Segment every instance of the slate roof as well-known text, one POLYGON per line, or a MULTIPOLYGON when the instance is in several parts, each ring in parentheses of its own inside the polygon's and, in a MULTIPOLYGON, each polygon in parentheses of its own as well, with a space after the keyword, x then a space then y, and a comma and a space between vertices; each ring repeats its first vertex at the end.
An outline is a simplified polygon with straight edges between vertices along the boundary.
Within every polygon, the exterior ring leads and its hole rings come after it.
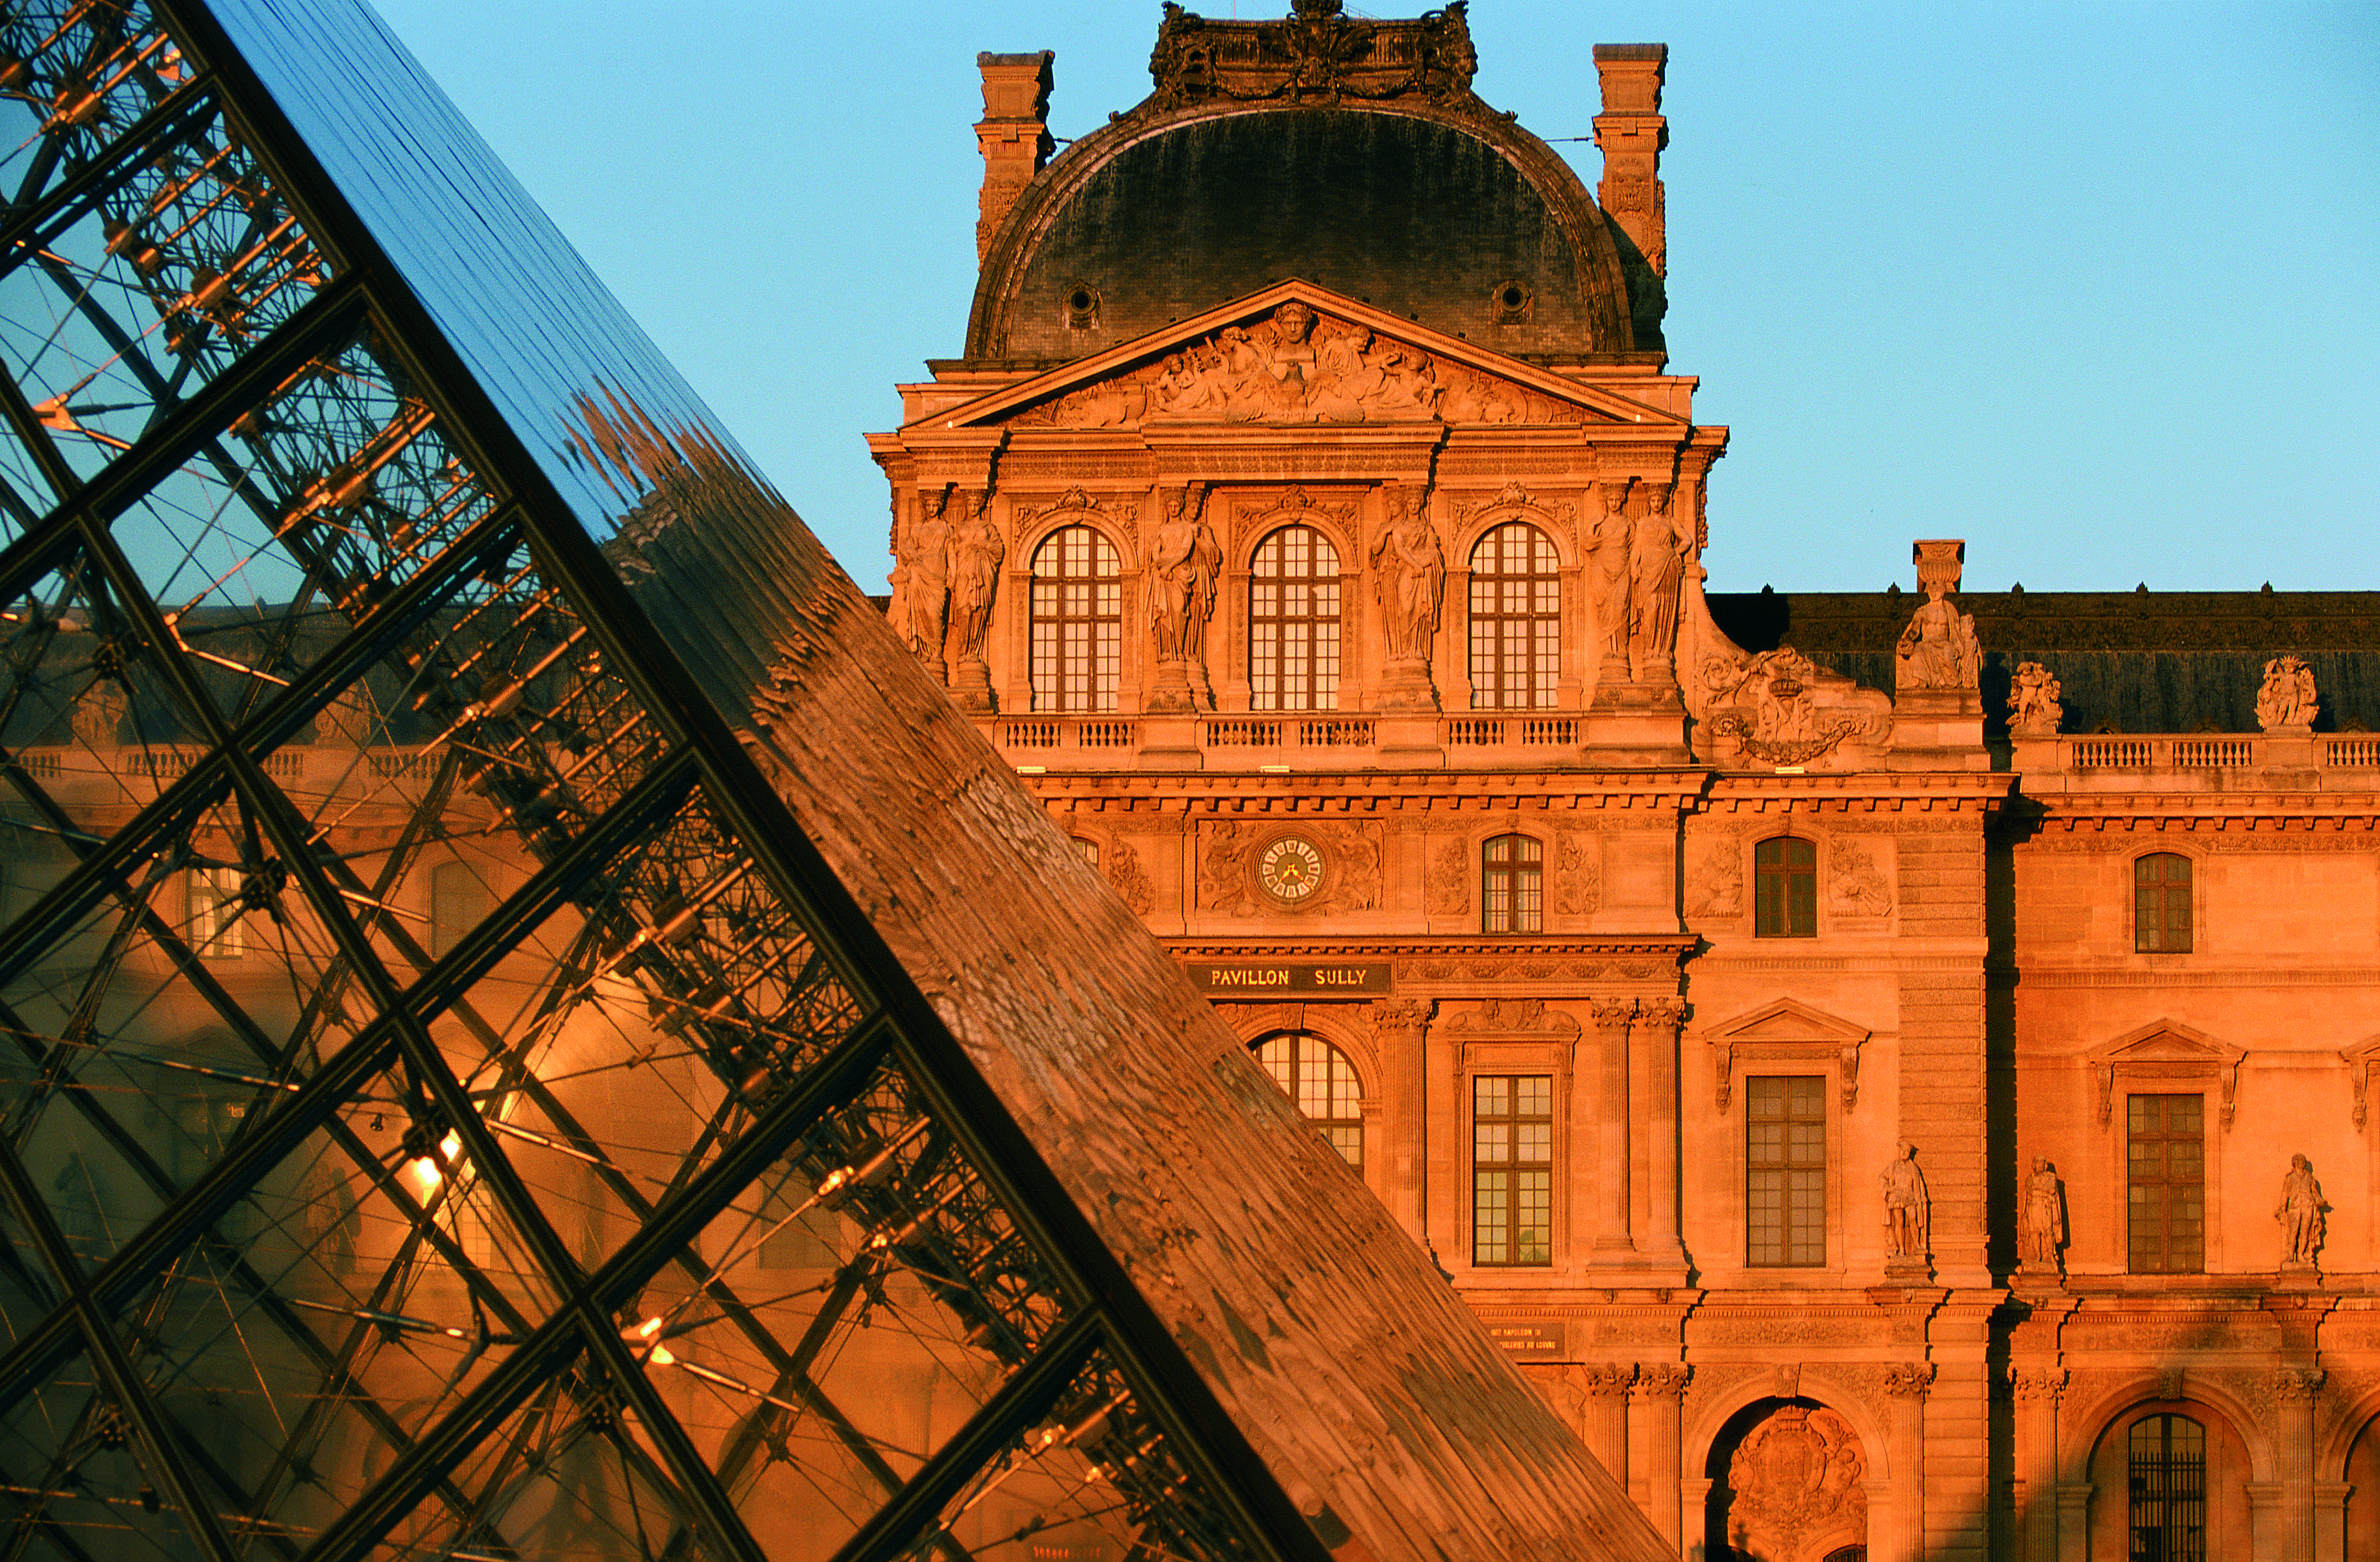
MULTIPOLYGON (((2004 736, 2008 679, 2019 662, 2037 660, 2062 681, 2066 733, 2255 732, 2254 699, 2265 660, 2289 653, 2303 657, 2313 670, 2322 702, 2317 731, 2380 729, 2380 592, 2029 592, 1959 595, 1957 601, 1975 621, 1985 660, 1983 677, 1987 736, 2004 736)), ((1821 664, 1875 688, 1893 689, 1893 644, 1923 597, 1913 592, 1764 592, 1707 594, 1713 619, 1739 646, 1755 652, 1789 643, 1821 664)))

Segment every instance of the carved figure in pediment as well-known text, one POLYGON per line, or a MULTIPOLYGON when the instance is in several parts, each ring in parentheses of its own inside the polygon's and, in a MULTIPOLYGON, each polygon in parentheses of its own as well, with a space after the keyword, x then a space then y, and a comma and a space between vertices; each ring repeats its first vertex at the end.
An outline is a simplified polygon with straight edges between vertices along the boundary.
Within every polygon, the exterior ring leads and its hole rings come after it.
POLYGON ((2020 1218, 2021 1257, 2025 1267, 2061 1273, 2059 1253, 2067 1233, 2060 1181, 2047 1157, 2034 1156, 2020 1218))
POLYGON ((1900 1143, 1896 1155, 1880 1175, 1889 1258, 1923 1258, 1929 1251, 1930 1206, 1924 1177, 1915 1164, 1915 1145, 1905 1140, 1900 1143))
POLYGON ((920 492, 917 517, 897 530, 892 542, 896 563, 892 578, 894 600, 891 618, 912 651, 941 675, 943 672, 943 652, 948 625, 951 529, 945 516, 948 497, 945 491, 920 492))
POLYGON ((1694 551, 1694 532, 1680 526, 1672 503, 1672 490, 1666 484, 1639 484, 1630 533, 1629 653, 1638 682, 1662 682, 1673 675, 1680 587, 1684 566, 1694 551))
POLYGON ((1744 660, 1716 656, 1706 660, 1701 672, 1712 733, 1734 741, 1747 757, 1770 764, 1802 764, 1825 755, 1847 740, 1876 734, 1889 716, 1889 705, 1880 694, 1858 689, 1849 678, 1826 671, 1790 646, 1744 660))
POLYGON ((2287 1246, 2285 1266, 2313 1267, 2325 1237, 2326 1204, 2307 1156, 2296 1154, 2284 1181, 2281 1202, 2274 1217, 2284 1226, 2287 1246))
POLYGON ((2266 661, 2263 680, 2255 703, 2255 711, 2261 729, 2268 733, 2288 729, 2310 729, 2317 710, 2318 697, 2313 671, 2303 660, 2291 654, 2266 661))
POLYGON ((1918 608, 1897 643, 1897 690, 1973 689, 1977 684, 1982 657, 1973 616, 1962 612, 1949 599, 1949 583, 1937 577, 1925 582, 1928 600, 1918 608))
POLYGON ((1206 496, 1202 489, 1185 489, 1168 494, 1163 501, 1163 516, 1153 539, 1150 562, 1152 614, 1160 661, 1196 662, 1203 659, 1204 637, 1215 603, 1221 552, 1211 529, 1204 519, 1206 496))
POLYGON ((122 684, 115 677, 96 674, 89 684, 74 698, 68 717, 76 739, 88 747, 112 747, 118 743, 118 733, 130 707, 122 684))
POLYGON ((1633 534, 1627 510, 1630 482, 1625 479, 1600 485, 1601 514, 1592 525, 1589 539, 1592 602, 1601 656, 1598 677, 1622 681, 1628 677, 1629 620, 1633 534))
POLYGON ((1445 568, 1443 554, 1434 532, 1423 517, 1421 490, 1397 485, 1386 490, 1390 517, 1370 551, 1374 592, 1381 611, 1390 662, 1427 663, 1430 654, 1443 594, 1445 568))
POLYGON ((1365 368, 1376 377, 1375 407, 1385 420, 1396 420, 1400 416, 1423 420, 1436 416, 1436 405, 1440 392, 1427 355, 1409 351, 1402 343, 1378 339, 1365 354, 1365 368))
POLYGON ((2055 736, 2062 720, 2062 683, 2037 661, 2024 661, 2015 669, 2008 699, 2011 733, 2018 736, 2055 736))

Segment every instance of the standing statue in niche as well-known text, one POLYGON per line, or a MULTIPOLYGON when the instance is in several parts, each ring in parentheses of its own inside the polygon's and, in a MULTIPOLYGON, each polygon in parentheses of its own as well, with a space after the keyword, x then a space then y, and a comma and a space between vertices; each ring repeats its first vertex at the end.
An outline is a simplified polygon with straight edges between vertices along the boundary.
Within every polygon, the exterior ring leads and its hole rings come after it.
POLYGON ((1625 682, 1629 677, 1629 601, 1632 575, 1632 527, 1627 514, 1630 481, 1622 479, 1600 485, 1601 514, 1592 526, 1589 541, 1592 575, 1591 590, 1597 635, 1601 642, 1598 681, 1625 682))
POLYGON ((2263 682, 2255 702, 2255 711, 2261 729, 2268 733, 2285 729, 2310 730, 2318 708, 2318 696, 2312 669, 2303 660, 2291 654, 2265 662, 2263 682))
POLYGON ((2313 1268, 2325 1236, 2326 1205, 2307 1156, 2297 1153, 2284 1180, 2281 1203, 2274 1217, 2284 1226, 2287 1244, 2284 1267, 2313 1268))
POLYGON ((2008 700, 2010 731, 2019 737, 2055 736, 2062 721, 2061 682, 2036 661, 2021 662, 2013 673, 2008 700))
POLYGON ((1186 488, 1165 496, 1162 519, 1152 540, 1150 565, 1150 603, 1160 663, 1148 708, 1152 711, 1188 712, 1197 708, 1198 693, 1192 682, 1203 661, 1205 634, 1214 607, 1221 554, 1213 534, 1203 519, 1204 491, 1186 488))
POLYGON ((2034 1156, 2027 1182, 2019 1227, 2022 1263, 2025 1267, 2062 1273, 2058 1253, 2067 1235, 2059 1179, 2047 1157, 2034 1156))
POLYGON ((1673 674, 1682 573, 1695 546, 1693 529, 1681 527, 1672 502, 1673 490, 1667 484, 1645 484, 1638 489, 1642 503, 1630 532, 1629 578, 1629 649, 1637 682, 1660 682, 1673 674))
POLYGON ((1381 610, 1390 662, 1427 662, 1430 655, 1443 592, 1445 562, 1435 534, 1421 515, 1422 497, 1420 490, 1403 486, 1388 489, 1390 518, 1371 551, 1374 593, 1381 610))
POLYGON ((1930 1209, 1925 1181, 1914 1161, 1916 1147, 1906 1140, 1900 1142, 1897 1154, 1880 1175, 1889 1259, 1922 1259, 1929 1252, 1930 1209))
POLYGON ((962 708, 987 710, 992 708, 988 666, 988 643, 1000 572, 1005 554, 1005 541, 987 514, 987 495, 969 495, 965 520, 950 533, 948 551, 951 602, 959 637, 959 667, 952 682, 962 708))
POLYGON ((946 492, 920 493, 918 515, 905 528, 896 528, 893 549, 896 563, 892 576, 894 602, 891 616, 897 631, 914 652, 941 676, 944 672, 942 658, 948 624, 950 527, 945 518, 946 492))

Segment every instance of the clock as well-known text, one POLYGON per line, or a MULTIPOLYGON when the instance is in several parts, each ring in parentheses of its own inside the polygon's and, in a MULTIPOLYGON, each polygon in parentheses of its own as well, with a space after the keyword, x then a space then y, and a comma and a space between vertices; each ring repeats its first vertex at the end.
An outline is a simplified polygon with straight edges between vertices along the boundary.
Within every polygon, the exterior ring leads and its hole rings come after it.
POLYGON ((1276 899, 1293 904, 1306 901, 1321 885, 1325 864, 1320 851, 1310 842, 1294 835, 1280 838, 1264 848, 1257 862, 1257 877, 1262 889, 1276 899))

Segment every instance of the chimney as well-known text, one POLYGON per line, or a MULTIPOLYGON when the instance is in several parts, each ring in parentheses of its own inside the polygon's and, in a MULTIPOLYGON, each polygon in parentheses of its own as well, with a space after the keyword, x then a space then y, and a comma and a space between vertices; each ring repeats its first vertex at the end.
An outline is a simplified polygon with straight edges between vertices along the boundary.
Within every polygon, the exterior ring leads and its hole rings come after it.
POLYGON ((1594 120, 1595 140, 1604 157, 1604 175, 1597 195, 1605 211, 1628 236, 1655 274, 1666 274, 1666 247, 1663 187, 1658 176, 1659 154, 1667 143, 1666 119, 1659 111, 1668 49, 1666 44, 1596 44, 1593 54, 1600 79, 1603 111, 1594 120))
POLYGON ((1023 54, 978 53, 986 117, 975 127, 985 164, 978 228, 978 261, 987 254, 995 232, 1026 186, 1045 163, 1055 147, 1045 122, 1052 83, 1052 51, 1023 54))

